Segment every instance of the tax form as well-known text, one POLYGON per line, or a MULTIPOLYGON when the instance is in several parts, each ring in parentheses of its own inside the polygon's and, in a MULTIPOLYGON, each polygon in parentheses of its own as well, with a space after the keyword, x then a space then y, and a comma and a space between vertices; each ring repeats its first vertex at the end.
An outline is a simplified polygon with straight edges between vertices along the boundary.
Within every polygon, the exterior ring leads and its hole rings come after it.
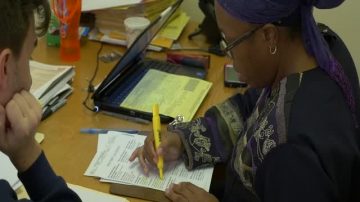
POLYGON ((129 158, 133 151, 144 143, 145 136, 116 132, 110 132, 107 134, 100 134, 98 141, 98 149, 96 154, 85 173, 86 176, 100 177, 101 181, 133 185, 150 188, 163 191, 172 183, 189 182, 204 189, 204 190, 209 191, 213 171, 213 167, 205 168, 191 171, 187 170, 183 161, 181 160, 174 162, 165 164, 164 171, 164 180, 159 179, 157 168, 153 167, 150 171, 148 176, 145 175, 140 164, 137 160, 133 162, 129 162, 129 158))

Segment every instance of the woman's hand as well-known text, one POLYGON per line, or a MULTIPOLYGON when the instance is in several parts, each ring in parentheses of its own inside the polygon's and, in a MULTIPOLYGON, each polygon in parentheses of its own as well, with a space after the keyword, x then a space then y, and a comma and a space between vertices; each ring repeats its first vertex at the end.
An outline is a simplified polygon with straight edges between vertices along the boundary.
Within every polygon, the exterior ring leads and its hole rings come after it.
POLYGON ((213 202, 218 202, 218 199, 213 195, 207 192, 203 189, 192 184, 192 183, 187 182, 183 182, 178 184, 173 184, 168 188, 165 190, 165 194, 171 201, 178 202, 196 202, 200 201, 213 202))
POLYGON ((153 134, 149 135, 144 141, 144 145, 135 149, 130 158, 129 159, 132 163, 137 157, 146 175, 148 174, 149 170, 149 165, 156 166, 158 159, 158 155, 162 155, 165 161, 173 161, 179 159, 179 158, 183 152, 183 146, 180 138, 178 134, 174 133, 168 133, 163 133, 161 137, 161 143, 157 151, 156 150, 154 144, 154 138, 153 134))

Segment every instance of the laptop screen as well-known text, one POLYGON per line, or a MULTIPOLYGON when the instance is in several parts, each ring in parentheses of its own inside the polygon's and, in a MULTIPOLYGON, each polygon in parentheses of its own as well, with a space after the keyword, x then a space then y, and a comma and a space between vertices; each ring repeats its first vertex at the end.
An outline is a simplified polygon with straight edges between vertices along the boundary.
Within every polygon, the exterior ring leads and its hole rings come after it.
POLYGON ((141 59, 144 55, 147 47, 158 32, 176 10, 182 2, 184 0, 177 0, 174 4, 162 12, 159 17, 156 18, 135 40, 132 44, 127 50, 121 59, 117 64, 107 76, 96 91, 94 95, 95 96, 99 95, 111 85, 116 79, 120 77, 121 74, 125 69, 130 67, 132 63, 136 62, 141 59))

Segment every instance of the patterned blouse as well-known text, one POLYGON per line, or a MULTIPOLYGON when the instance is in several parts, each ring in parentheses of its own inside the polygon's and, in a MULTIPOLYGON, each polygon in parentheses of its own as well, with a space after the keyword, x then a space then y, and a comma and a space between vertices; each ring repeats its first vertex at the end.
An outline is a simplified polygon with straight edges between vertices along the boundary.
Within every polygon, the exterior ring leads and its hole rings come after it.
MULTIPOLYGON (((188 169, 192 169, 212 165, 221 162, 229 163, 235 176, 246 189, 263 199, 255 186, 255 180, 258 168, 262 166, 263 161, 267 158, 267 154, 279 146, 285 144, 300 146, 306 148, 316 145, 318 141, 322 141, 322 137, 312 139, 310 138, 309 145, 298 140, 309 136, 298 134, 292 131, 301 131, 292 128, 289 135, 289 124, 301 126, 301 124, 294 123, 292 116, 297 113, 312 113, 316 106, 304 108, 302 105, 293 103, 302 103, 303 99, 312 99, 311 95, 317 95, 316 90, 321 91, 323 87, 327 86, 327 89, 337 88, 329 78, 318 67, 316 69, 301 73, 291 75, 281 80, 278 85, 258 91, 254 89, 250 89, 243 95, 238 94, 230 98, 224 102, 211 108, 206 112, 205 116, 186 123, 180 123, 174 126, 170 130, 180 134, 186 151, 184 156, 188 169), (315 81, 317 88, 309 88, 309 86, 313 86, 315 81), (302 95, 305 91, 310 97, 302 95), (321 83, 324 79, 324 85, 321 83), (306 112, 310 109, 312 112, 306 112)), ((349 144, 351 151, 354 156, 359 157, 358 145, 354 145, 349 144)), ((340 93, 339 101, 341 100, 340 104, 344 104, 344 110, 347 111, 345 103, 340 93)), ((330 145, 329 147, 325 146, 325 153, 334 147, 330 145)), ((354 138, 354 133, 349 133, 350 138, 354 138)), ((312 127, 303 126, 311 131, 312 127)), ((323 171, 327 172, 326 166, 323 171)), ((325 99, 322 95, 320 99, 325 99)), ((323 124, 318 124, 320 128, 323 124)), ((320 161, 324 160, 320 156, 320 161)), ((323 149, 322 145, 319 150, 323 149)), ((336 138, 340 138, 337 134, 336 138)), ((345 114, 349 115, 348 111, 345 114)))

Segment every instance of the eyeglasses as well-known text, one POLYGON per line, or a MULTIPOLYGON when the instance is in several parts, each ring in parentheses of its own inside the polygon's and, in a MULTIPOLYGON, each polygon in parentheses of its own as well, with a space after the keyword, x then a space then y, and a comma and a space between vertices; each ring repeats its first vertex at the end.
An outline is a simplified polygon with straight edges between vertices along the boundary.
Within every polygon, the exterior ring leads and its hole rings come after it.
POLYGON ((258 30, 264 26, 262 25, 261 25, 241 35, 240 37, 233 41, 229 43, 227 42, 226 41, 224 34, 222 34, 223 40, 224 43, 222 44, 224 47, 222 50, 222 51, 224 55, 229 54, 227 55, 231 56, 230 51, 232 49, 241 43, 248 39, 258 30))

